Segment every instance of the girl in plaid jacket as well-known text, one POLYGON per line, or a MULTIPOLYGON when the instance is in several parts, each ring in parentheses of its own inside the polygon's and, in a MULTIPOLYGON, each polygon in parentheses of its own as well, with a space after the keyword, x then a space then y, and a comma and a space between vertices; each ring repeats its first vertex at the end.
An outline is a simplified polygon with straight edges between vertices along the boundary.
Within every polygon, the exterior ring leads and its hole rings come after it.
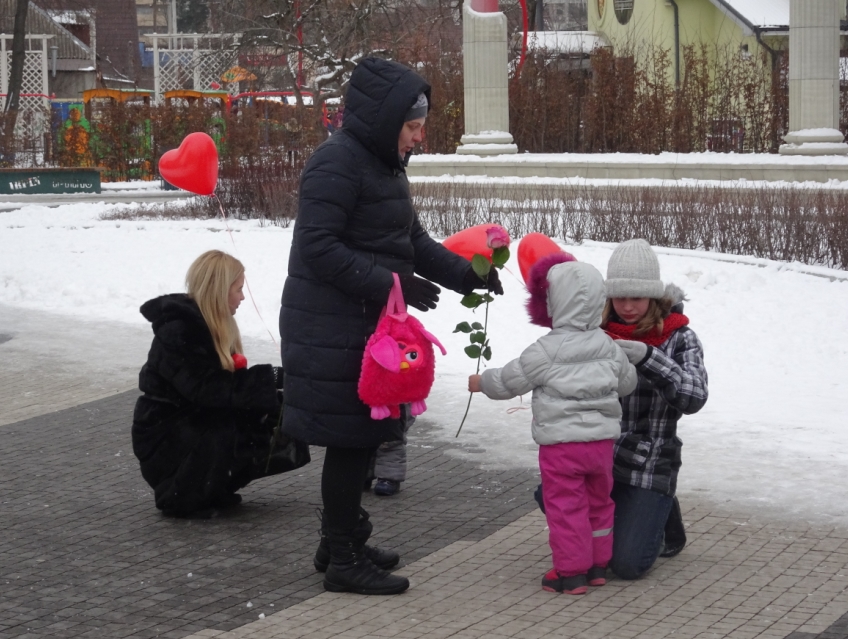
POLYGON ((686 539, 675 491, 681 460, 682 441, 677 437, 677 424, 682 415, 697 413, 708 399, 708 376, 704 365, 702 345, 683 312, 684 293, 672 284, 664 285, 660 278, 659 262, 653 250, 644 239, 635 239, 618 245, 610 259, 606 279, 607 299, 601 325, 624 351, 639 374, 635 392, 620 399, 622 410, 622 433, 615 445, 613 500, 615 504, 613 557, 609 567, 623 579, 638 579, 652 567, 658 556, 674 556, 684 547, 686 539))

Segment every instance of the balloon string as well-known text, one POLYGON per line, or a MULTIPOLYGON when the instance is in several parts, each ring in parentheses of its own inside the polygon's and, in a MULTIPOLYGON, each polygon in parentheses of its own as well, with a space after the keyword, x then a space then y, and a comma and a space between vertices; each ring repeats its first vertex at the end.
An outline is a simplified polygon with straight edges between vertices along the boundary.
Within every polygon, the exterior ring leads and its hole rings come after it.
POLYGON ((525 285, 524 281, 514 274, 508 267, 504 266, 503 269, 509 273, 512 277, 522 285, 524 286, 525 285))
POLYGON ((521 406, 512 407, 505 410, 507 414, 512 414, 518 411, 523 410, 527 410, 531 407, 524 405, 523 400, 523 394, 520 398, 521 406))
MULTIPOLYGON (((279 346, 273 334, 268 327, 259 309, 245 273, 245 283, 250 299, 257 314, 265 329, 275 346, 279 351, 279 346)), ((221 202, 216 193, 211 194, 218 203, 221 216, 234 249, 236 249, 236 245, 233 236, 232 231, 228 224, 227 217, 221 202)))

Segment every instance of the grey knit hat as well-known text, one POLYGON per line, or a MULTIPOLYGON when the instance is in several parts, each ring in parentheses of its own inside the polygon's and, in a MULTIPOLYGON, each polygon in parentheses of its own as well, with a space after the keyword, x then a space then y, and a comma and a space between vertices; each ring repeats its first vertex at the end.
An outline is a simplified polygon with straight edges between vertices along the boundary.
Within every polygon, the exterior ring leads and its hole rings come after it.
POLYGON ((427 96, 422 92, 418 97, 415 103, 407 112, 404 119, 405 122, 425 117, 427 116, 429 106, 427 96))
POLYGON ((622 243, 615 249, 608 263, 606 286, 608 298, 619 298, 626 297, 639 298, 644 297, 658 299, 662 297, 665 287, 660 278, 660 269, 657 256, 647 241, 643 239, 634 239, 622 243))

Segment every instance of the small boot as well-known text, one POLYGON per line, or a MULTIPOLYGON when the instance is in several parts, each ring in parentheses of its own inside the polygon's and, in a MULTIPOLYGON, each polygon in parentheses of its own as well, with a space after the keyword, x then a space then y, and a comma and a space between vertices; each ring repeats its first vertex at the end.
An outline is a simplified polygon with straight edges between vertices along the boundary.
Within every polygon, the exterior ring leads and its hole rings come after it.
POLYGON ((583 574, 571 576, 563 576, 554 568, 544 575, 542 582, 542 586, 543 590, 550 592, 564 593, 574 595, 586 594, 587 590, 587 575, 583 574))
POLYGON ((537 503, 542 513, 545 514, 545 509, 542 484, 540 483, 537 487, 534 492, 534 499, 537 503))
MULTIPOLYGON (((369 520, 369 514, 361 507, 359 522, 352 535, 363 544, 363 554, 376 566, 381 569, 386 570, 393 568, 399 563, 400 557, 396 552, 365 545, 365 541, 370 537, 373 527, 369 520)), ((330 547, 325 516, 321 513, 321 526, 320 530, 321 540, 313 561, 315 568, 318 572, 325 572, 331 560, 330 547)))
POLYGON ((606 566, 592 566, 587 573, 588 586, 598 587, 606 584, 606 566))
POLYGON ((374 487, 374 494, 378 496, 392 496, 396 494, 400 491, 400 486, 401 482, 399 481, 388 479, 378 478, 374 487))
POLYGON ((410 583, 406 578, 390 574, 374 565, 363 553, 364 546, 351 534, 334 534, 330 531, 329 537, 331 559, 324 578, 324 589, 331 592, 349 592, 366 595, 383 595, 400 594, 408 589, 410 583))

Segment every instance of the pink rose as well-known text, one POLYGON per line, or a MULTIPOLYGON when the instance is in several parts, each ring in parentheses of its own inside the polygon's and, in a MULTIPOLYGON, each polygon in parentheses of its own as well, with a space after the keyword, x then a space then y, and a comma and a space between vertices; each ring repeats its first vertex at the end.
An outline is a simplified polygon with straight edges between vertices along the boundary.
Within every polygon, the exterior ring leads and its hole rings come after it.
POLYGON ((486 229, 487 243, 487 247, 494 249, 508 247, 511 241, 508 233, 502 226, 493 226, 486 229))

